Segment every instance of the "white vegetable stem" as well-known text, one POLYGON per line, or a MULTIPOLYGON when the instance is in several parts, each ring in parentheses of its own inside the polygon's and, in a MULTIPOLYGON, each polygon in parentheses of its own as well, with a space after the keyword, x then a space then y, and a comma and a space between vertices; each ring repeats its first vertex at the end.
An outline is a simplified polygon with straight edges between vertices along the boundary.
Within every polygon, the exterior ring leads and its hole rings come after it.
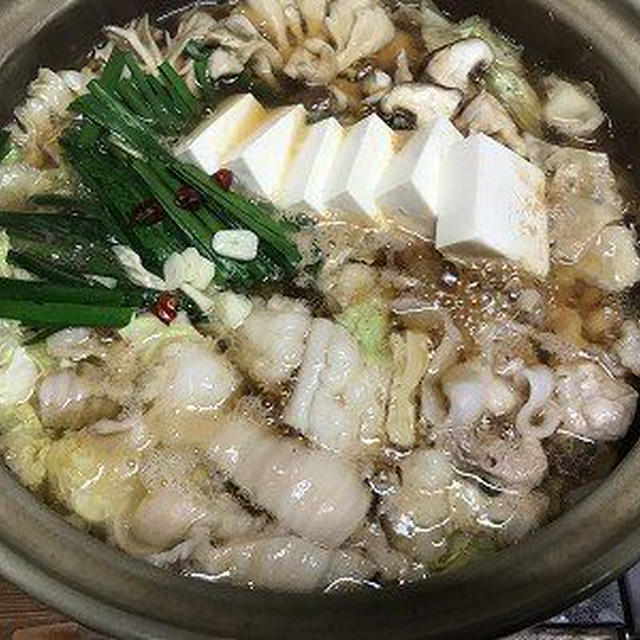
POLYGON ((259 240, 256 234, 249 230, 224 230, 216 233, 213 238, 212 247, 215 252, 222 256, 237 260, 248 261, 255 259, 257 255, 259 240))
POLYGON ((121 245, 113 246, 113 251, 126 272, 129 278, 134 284, 152 289, 161 290, 167 290, 165 282, 160 278, 146 269, 142 264, 141 258, 134 250, 127 246, 121 245))

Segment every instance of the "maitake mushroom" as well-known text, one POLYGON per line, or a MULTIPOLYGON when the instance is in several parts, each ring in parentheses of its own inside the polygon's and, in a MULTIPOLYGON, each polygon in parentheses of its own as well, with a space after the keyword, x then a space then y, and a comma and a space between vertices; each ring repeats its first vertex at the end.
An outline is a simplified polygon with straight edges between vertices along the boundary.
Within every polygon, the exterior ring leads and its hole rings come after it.
POLYGON ((147 71, 153 72, 165 61, 169 61, 190 85, 194 84, 193 63, 184 56, 186 45, 193 39, 216 47, 210 58, 209 71, 212 79, 237 75, 249 64, 258 77, 270 84, 276 83, 275 72, 282 71, 290 77, 315 85, 328 85, 355 63, 374 54, 393 40, 396 27, 377 0, 245 0, 245 6, 239 6, 228 16, 219 22, 204 11, 194 11, 183 18, 175 36, 153 30, 147 15, 125 27, 110 26, 105 29, 111 45, 96 52, 95 59, 103 62, 108 56, 114 43, 132 52, 147 71))
POLYGON ((165 60, 174 66, 178 72, 183 73, 189 61, 185 60, 184 52, 189 42, 193 40, 198 41, 204 40, 215 27, 216 21, 210 14, 203 11, 193 11, 180 21, 175 37, 169 36, 167 49, 164 53, 165 60))
POLYGON ((281 55, 277 49, 264 37, 260 33, 248 17, 242 14, 233 14, 217 24, 207 37, 206 41, 211 44, 217 44, 218 48, 213 53, 209 62, 209 73, 213 80, 225 76, 236 75, 241 72, 249 61, 253 62, 254 69, 261 78, 269 82, 273 82, 273 70, 281 69, 284 63, 281 55))
POLYGON ((373 69, 360 80, 360 88, 365 96, 364 101, 368 104, 374 104, 380 101, 391 89, 393 85, 393 80, 387 73, 379 69, 373 69))
POLYGON ((144 15, 142 18, 129 24, 125 27, 111 26, 107 26, 105 30, 107 37, 119 47, 132 51, 136 55, 147 71, 154 71, 165 59, 159 45, 159 34, 152 29, 148 15, 144 15))
MULTIPOLYGON (((338 69, 341 73, 359 60, 369 56, 386 46, 393 38, 395 34, 395 28, 385 10, 376 4, 368 3, 368 5, 353 12, 352 25, 348 38, 344 44, 337 49, 338 69)), ((335 21, 331 20, 333 10, 326 22, 332 35, 336 34, 335 21)), ((361 0, 337 0, 336 4, 347 1, 352 4, 361 0)), ((340 38, 343 38, 345 31, 344 26, 340 26, 340 38)))
POLYGON ((293 79, 300 79, 312 85, 327 85, 334 79, 338 72, 337 59, 334 49, 324 40, 320 38, 308 38, 293 51, 284 69, 284 73, 293 79))

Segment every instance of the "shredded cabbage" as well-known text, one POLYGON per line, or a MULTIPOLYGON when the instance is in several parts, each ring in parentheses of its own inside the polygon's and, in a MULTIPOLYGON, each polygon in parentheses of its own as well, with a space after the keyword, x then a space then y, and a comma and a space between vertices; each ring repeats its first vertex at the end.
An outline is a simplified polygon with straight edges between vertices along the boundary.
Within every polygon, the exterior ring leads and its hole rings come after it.
POLYGON ((29 356, 23 347, 18 347, 14 352, 8 365, 0 374, 0 406, 9 406, 22 404, 28 400, 33 393, 36 382, 39 374, 37 366, 29 356))
POLYGON ((492 47, 496 60, 485 73, 484 80, 486 88, 507 110, 521 129, 535 135, 541 135, 541 126, 542 106, 538 95, 526 78, 526 71, 521 60, 521 49, 505 37, 496 32, 487 21, 477 16, 473 16, 457 24, 448 21, 429 3, 421 8, 422 35, 429 50, 433 51, 461 39, 473 36, 481 38, 492 47))
POLYGON ((214 299, 214 311, 216 316, 224 326, 232 329, 236 329, 240 327, 251 313, 253 308, 253 303, 248 297, 229 291, 217 293, 214 299))
POLYGON ((602 231, 577 264, 573 268, 578 277, 607 291, 620 292, 632 286, 640 280, 640 259, 636 247, 637 238, 633 230, 622 226, 608 226, 602 231))
POLYGON ((380 300, 375 297, 365 302, 349 307, 336 318, 337 322, 350 332, 358 341, 365 359, 370 362, 379 362, 388 356, 390 325, 390 315, 387 306, 380 300))
POLYGON ((186 314, 181 312, 174 321, 168 326, 163 323, 155 316, 151 314, 144 314, 136 316, 131 323, 119 331, 122 338, 133 346, 144 364, 149 365, 166 344, 178 341, 200 341, 202 337, 190 322, 186 314))
POLYGON ((177 289, 185 284, 189 284, 199 291, 203 291, 208 287, 215 275, 215 265, 209 260, 205 258, 192 246, 181 252, 173 252, 165 262, 163 268, 163 272, 166 285, 168 289, 177 289))
POLYGON ((28 356, 36 366, 41 377, 44 376, 60 367, 59 361, 48 352, 47 343, 46 341, 42 341, 24 348, 28 356))
POLYGON ((136 447, 128 432, 106 435, 102 435, 86 430, 69 433, 51 444, 46 457, 47 480, 54 495, 81 517, 92 523, 108 523, 127 512, 144 496, 145 490, 137 475, 142 451, 136 447))
POLYGON ((127 246, 123 245, 116 245, 113 249, 114 254, 127 274, 129 278, 134 284, 144 287, 163 291, 167 289, 166 284, 162 278, 147 270, 142 263, 142 259, 134 250, 127 246))
POLYGON ((521 60, 521 49, 515 45, 509 40, 492 29, 489 23, 478 16, 474 16, 462 22, 458 26, 459 33, 463 37, 477 36, 481 38, 490 45, 494 52, 495 60, 484 76, 485 84, 488 91, 498 99, 509 112, 521 129, 534 135, 541 135, 541 126, 542 106, 538 95, 526 78, 526 72, 521 60))
POLYGON ((466 565, 472 562, 489 556, 497 552, 500 548, 498 542, 493 538, 486 536, 476 535, 461 531, 455 531, 447 538, 448 548, 447 553, 436 564, 436 570, 441 571, 449 571, 461 568, 466 565))
POLYGON ((18 321, 4 319, 0 321, 0 366, 5 366, 9 364, 14 352, 21 344, 23 335, 21 326, 18 321))
POLYGON ((66 192, 70 191, 71 178, 65 166, 54 169, 40 170, 23 162, 13 164, 0 164, 0 208, 12 210, 24 208, 29 198, 37 194, 66 192))
POLYGON ((21 346, 23 335, 20 323, 10 320, 0 320, 0 407, 7 407, 24 403, 31 397, 39 374, 43 370, 37 361, 37 350, 33 348, 25 348, 21 346))
POLYGON ((46 459, 52 440, 44 429, 33 407, 28 404, 22 404, 18 406, 0 409, 0 447, 4 453, 5 460, 8 466, 19 478, 24 485, 32 489, 38 488, 43 482, 46 472, 46 459))

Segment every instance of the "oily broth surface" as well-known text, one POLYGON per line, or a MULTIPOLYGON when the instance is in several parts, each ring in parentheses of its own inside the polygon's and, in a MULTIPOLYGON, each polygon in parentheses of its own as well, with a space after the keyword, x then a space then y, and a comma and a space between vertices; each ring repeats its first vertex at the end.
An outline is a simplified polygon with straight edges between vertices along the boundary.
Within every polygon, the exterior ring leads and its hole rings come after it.
MULTIPOLYGON (((410 296, 431 305, 447 309, 465 338, 465 357, 471 357, 478 349, 474 340, 489 318, 519 321, 521 313, 517 301, 522 291, 534 289, 540 292, 551 317, 558 310, 557 325, 546 326, 550 330, 563 330, 563 313, 568 309, 584 317, 604 304, 622 315, 626 307, 627 295, 604 295, 599 289, 563 279, 562 268, 554 268, 546 281, 538 282, 508 263, 478 260, 466 264, 445 259, 434 250, 432 243, 396 231, 378 233, 342 225, 325 225, 314 231, 315 242, 330 256, 339 256, 348 250, 351 260, 375 266, 383 282, 388 304, 398 296, 410 296)), ((275 527, 270 515, 252 501, 250 496, 202 463, 203 444, 216 425, 208 414, 199 419, 196 414, 186 423, 177 419, 173 410, 160 408, 149 413, 150 428, 156 435, 161 434, 165 443, 144 463, 131 459, 131 469, 143 473, 146 487, 163 487, 181 477, 190 483, 194 477, 205 494, 212 495, 222 490, 227 492, 251 514, 275 527)), ((557 433, 545 444, 549 460, 549 473, 540 488, 550 499, 546 519, 553 519, 594 488, 605 478, 638 435, 633 427, 624 440, 611 443, 589 442, 566 433, 557 433)), ((285 385, 266 391, 246 377, 242 383, 242 392, 252 395, 270 430, 284 440, 301 438, 294 430, 283 427, 283 413, 298 379, 295 374, 285 385)), ((369 478, 368 485, 375 497, 374 504, 390 493, 395 482, 401 481, 399 465, 407 455, 407 451, 389 446, 367 461, 369 478)), ((146 555, 148 549, 131 541, 130 524, 125 520, 110 534, 100 526, 88 524, 63 505, 46 484, 40 491, 41 497, 76 526, 120 546, 136 555, 146 555)), ((305 301, 317 317, 332 318, 336 308, 330 294, 326 298, 303 281, 276 291, 305 301)), ((216 336, 219 351, 235 361, 237 347, 233 340, 210 326, 202 326, 201 332, 216 336)), ((170 564, 174 570, 209 579, 189 560, 178 559, 170 564)), ((525 343, 519 355, 528 361, 553 360, 553 355, 531 350, 531 346, 525 343)), ((471 478, 483 492, 492 495, 495 490, 482 476, 464 471, 460 477, 471 478)), ((485 428, 511 433, 513 416, 506 416, 500 424, 487 423, 485 428)), ((417 447, 431 447, 430 431, 420 427, 417 447)), ((407 580, 419 578, 427 574, 421 565, 416 564, 407 580)), ((381 577, 359 584, 363 588, 385 585, 381 577)), ((386 523, 372 513, 371 526, 386 528, 386 523)), ((330 589, 358 586, 358 581, 347 584, 339 580, 330 589)), ((124 410, 133 413, 141 407, 132 404, 124 410)), ((355 547, 366 549, 367 540, 360 540, 355 547)), ((261 293, 268 298, 275 291, 268 289, 261 293)), ((604 345, 612 341, 605 337, 604 345)), ((126 358, 122 366, 130 365, 126 358)))
MULTIPOLYGON (((378 233, 356 227, 327 224, 316 230, 315 241, 329 255, 349 254, 351 259, 376 266, 386 282, 389 301, 400 295, 414 298, 432 307, 448 309, 455 324, 463 333, 465 340, 465 358, 479 352, 475 339, 490 320, 521 322, 523 314, 517 302, 523 291, 535 291, 539 293, 548 317, 543 330, 574 338, 574 329, 567 313, 585 319, 598 310, 607 310, 605 317, 636 317, 634 290, 620 294, 607 293, 596 287, 574 280, 563 265, 553 264, 549 275, 543 280, 537 279, 508 262, 478 259, 466 261, 451 261, 435 250, 432 242, 394 230, 378 233)), ((587 441, 565 432, 556 434, 549 442, 550 473, 543 486, 551 498, 550 518, 556 516, 571 505, 576 498, 586 495, 579 489, 587 485, 592 489, 607 476, 637 439, 639 431, 634 423, 624 440, 606 443, 587 441)), ((524 343, 519 355, 529 362, 552 362, 553 354, 524 343)), ((616 335, 602 331, 597 335, 597 342, 606 350, 611 349, 616 335)), ((383 467, 404 455, 404 451, 391 449, 383 467)), ((317 295, 308 291, 307 295, 313 300, 317 295)), ((636 388, 640 387, 635 378, 632 383, 636 388)), ((331 296, 326 302, 331 310, 331 296)))

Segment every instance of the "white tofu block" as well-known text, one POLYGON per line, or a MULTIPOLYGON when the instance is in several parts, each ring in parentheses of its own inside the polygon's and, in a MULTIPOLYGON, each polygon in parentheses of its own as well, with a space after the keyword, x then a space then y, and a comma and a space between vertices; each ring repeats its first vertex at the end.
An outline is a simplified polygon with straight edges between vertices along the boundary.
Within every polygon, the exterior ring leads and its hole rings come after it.
POLYGON ((548 217, 545 205, 545 175, 541 170, 498 142, 481 133, 449 148, 442 168, 439 210, 436 233, 436 247, 443 252, 463 256, 501 257, 516 262, 536 276, 545 276, 549 269, 548 217))
POLYGON ((382 215, 377 206, 375 196, 378 185, 394 154, 395 134, 377 115, 373 114, 355 124, 348 130, 339 150, 328 181, 326 205, 328 211, 354 223, 371 225, 382 222, 382 215))
POLYGON ((241 94, 225 100, 219 107, 216 112, 202 123, 184 140, 179 143, 175 150, 176 157, 182 161, 194 164, 210 175, 214 173, 223 166, 232 150, 243 142, 262 123, 266 116, 265 110, 251 94, 241 94))
POLYGON ((448 149, 453 145, 463 141, 464 137, 447 118, 442 117, 432 122, 424 128, 414 133, 399 153, 395 155, 383 176, 377 190, 377 203, 387 216, 408 229, 433 238, 438 210, 439 192, 442 162, 448 149))
POLYGON ((297 153, 290 171, 285 179, 282 197, 278 203, 284 208, 303 211, 311 214, 320 215, 326 212, 326 191, 330 174, 334 165, 339 149, 344 137, 344 130, 335 118, 328 118, 309 127, 306 136, 297 153))
POLYGON ((233 155, 228 166, 244 190, 263 198, 274 201, 278 199, 284 177, 290 166, 304 129, 306 112, 302 104, 278 109, 272 112, 265 123, 257 129, 233 155))

